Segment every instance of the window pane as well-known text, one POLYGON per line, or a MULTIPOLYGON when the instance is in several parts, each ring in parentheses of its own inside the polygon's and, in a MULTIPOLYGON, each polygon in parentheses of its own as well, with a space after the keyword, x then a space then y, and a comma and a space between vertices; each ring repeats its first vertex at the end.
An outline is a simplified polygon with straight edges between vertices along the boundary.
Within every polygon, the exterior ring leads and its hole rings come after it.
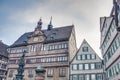
POLYGON ((85 69, 89 69, 89 64, 85 64, 85 69))
POLYGON ((82 51, 84 52, 88 52, 88 47, 82 47, 82 51))
POLYGON ((29 69, 28 72, 28 77, 31 77, 29 78, 33 77, 34 72, 33 74, 34 69, 33 71, 33 69, 29 69))
POLYGON ((91 74, 91 80, 96 80, 95 74, 91 74))
POLYGON ((82 60, 85 60, 85 55, 82 55, 82 60))
POLYGON ((77 64, 74 64, 73 66, 73 70, 77 70, 77 64))
POLYGON ((81 55, 78 55, 77 58, 77 60, 81 60, 81 55))
POLYGON ((48 68, 47 71, 47 75, 48 77, 52 77, 53 75, 53 68, 48 68))
POLYGON ((79 80, 84 80, 84 75, 79 75, 79 80))
POLYGON ((83 70, 83 64, 79 64, 79 70, 83 70))
POLYGON ((93 64, 95 63, 91 64, 91 69, 95 69, 95 64, 93 64))
POLYGON ((91 59, 95 59, 95 55, 93 53, 91 56, 91 59))
POLYGON ((77 75, 73 75, 73 80, 78 80, 78 76, 77 75))
POLYGON ((90 80, 90 75, 88 74, 86 75, 85 76, 85 80, 90 80))
POLYGON ((101 69, 102 67, 102 63, 96 63, 96 69, 101 69))
POLYGON ((90 54, 87 54, 87 59, 90 59, 90 54))
POLYGON ((97 80, 104 80, 102 78, 102 74, 97 74, 97 80))
POLYGON ((60 68, 59 71, 59 76, 64 77, 66 76, 66 68, 60 68))

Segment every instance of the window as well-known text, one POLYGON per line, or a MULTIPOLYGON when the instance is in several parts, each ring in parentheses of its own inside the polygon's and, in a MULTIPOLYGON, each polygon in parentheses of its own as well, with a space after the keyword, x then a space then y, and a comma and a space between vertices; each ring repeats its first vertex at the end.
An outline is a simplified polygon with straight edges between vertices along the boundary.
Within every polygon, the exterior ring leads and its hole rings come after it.
POLYGON ((14 70, 10 70, 9 73, 9 77, 13 77, 14 70))
POLYGON ((0 70, 0 75, 5 75, 6 71, 2 70, 0 70))
POLYGON ((53 77, 53 75, 54 69, 52 68, 48 68, 47 71, 47 76, 49 77, 53 77))
POLYGON ((59 49, 63 49, 67 48, 67 43, 61 43, 63 44, 59 44, 59 49))
POLYGON ((79 75, 79 80, 84 80, 84 75, 79 75))
POLYGON ((59 76, 61 77, 65 77, 66 75, 66 68, 60 68, 59 71, 59 76))
POLYGON ((82 60, 85 60, 85 55, 82 55, 82 60))
POLYGON ((63 61, 68 61, 67 56, 63 56, 63 61))
POLYGON ((102 67, 102 63, 96 63, 96 69, 101 69, 102 67))
POLYGON ((41 49, 41 51, 45 51, 46 49, 46 45, 44 44, 42 44, 41 49))
POLYGON ((61 62, 68 61, 68 60, 67 56, 59 56, 57 59, 58 62, 61 62))
POLYGON ((85 69, 89 69, 89 64, 85 64, 85 69))
POLYGON ((45 59, 43 58, 41 58, 41 62, 45 62, 45 59))
POLYGON ((36 52, 36 45, 31 45, 31 52, 36 52))
POLYGON ((41 58, 37 58, 36 60, 36 64, 37 63, 41 62, 41 58))
POLYGON ((55 46, 54 45, 50 45, 49 50, 54 50, 55 48, 55 46))
POLYGON ((92 54, 91 57, 91 59, 95 59, 95 54, 92 54))
POLYGON ((77 57, 77 60, 81 60, 81 55, 77 55, 76 59, 77 57))
POLYGON ((7 65, 6 64, 2 64, 1 67, 1 68, 6 69, 7 65))
POLYGON ((56 60, 55 56, 54 58, 53 56, 51 59, 51 62, 55 62, 56 60))
POLYGON ((9 60, 9 64, 16 64, 16 60, 9 60))
POLYGON ((83 64, 79 64, 79 70, 83 70, 83 64))
POLYGON ((49 58, 46 58, 46 62, 49 62, 49 58))
POLYGON ((91 74, 91 80, 96 80, 96 78, 95 74, 91 74))
POLYGON ((97 74, 97 80, 103 80, 102 74, 97 74))
POLYGON ((85 80, 90 80, 90 75, 88 74, 86 75, 85 76, 85 80))
POLYGON ((67 44, 66 43, 62 43, 62 49, 67 48, 67 44))
POLYGON ((73 75, 73 79, 71 80, 78 80, 78 75, 73 75))
POLYGON ((28 72, 28 77, 32 78, 34 73, 33 72, 34 70, 33 69, 29 69, 28 72))
POLYGON ((55 49, 58 49, 58 45, 55 45, 55 49))
POLYGON ((73 70, 77 70, 77 64, 73 64, 72 68, 73 66, 73 70))
POLYGON ((70 80, 72 80, 72 75, 70 75, 70 80))
POLYGON ((89 64, 91 65, 91 69, 95 69, 95 64, 93 63, 94 64, 89 64))
POLYGON ((22 52, 22 49, 21 48, 17 48, 16 51, 16 53, 18 53, 22 52))
POLYGON ((35 59, 26 59, 26 63, 29 64, 35 63, 35 59))
POLYGON ((82 51, 84 52, 88 52, 88 47, 82 47, 82 51))
POLYGON ((15 49, 11 49, 11 53, 15 53, 17 51, 15 49))
POLYGON ((87 54, 87 59, 90 59, 90 54, 87 54))
POLYGON ((45 62, 45 59, 43 58, 37 58, 36 61, 36 63, 45 62))
POLYGON ((58 62, 59 62, 63 61, 61 56, 58 57, 58 62))

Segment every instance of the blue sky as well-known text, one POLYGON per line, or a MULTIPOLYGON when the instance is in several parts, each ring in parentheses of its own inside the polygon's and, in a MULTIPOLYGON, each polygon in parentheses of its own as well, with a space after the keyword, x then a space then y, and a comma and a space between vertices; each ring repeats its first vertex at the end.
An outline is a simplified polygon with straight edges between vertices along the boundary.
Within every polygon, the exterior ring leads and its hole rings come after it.
POLYGON ((54 27, 58 27, 63 26, 70 25, 74 24, 76 33, 77 47, 79 48, 83 39, 86 39, 88 42, 99 55, 100 53, 100 49, 99 51, 100 43, 100 32, 99 28, 100 26, 99 22, 99 18, 105 16, 109 16, 112 6, 112 0, 0 0, 0 40, 9 45, 13 44, 15 40, 17 40, 23 33, 33 31, 36 26, 37 22, 41 16, 42 18, 43 24, 43 28, 46 29, 49 22, 51 16, 53 16, 53 25, 54 27))

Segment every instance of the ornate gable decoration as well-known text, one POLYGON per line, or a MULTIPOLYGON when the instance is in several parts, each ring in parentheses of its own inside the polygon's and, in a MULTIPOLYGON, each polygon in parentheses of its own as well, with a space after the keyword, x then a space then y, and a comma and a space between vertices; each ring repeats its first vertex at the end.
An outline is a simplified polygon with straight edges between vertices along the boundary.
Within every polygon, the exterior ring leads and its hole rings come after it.
POLYGON ((29 38, 28 43, 35 43, 42 42, 46 39, 45 34, 41 31, 42 25, 42 21, 41 18, 37 24, 37 27, 35 29, 33 33, 29 38))

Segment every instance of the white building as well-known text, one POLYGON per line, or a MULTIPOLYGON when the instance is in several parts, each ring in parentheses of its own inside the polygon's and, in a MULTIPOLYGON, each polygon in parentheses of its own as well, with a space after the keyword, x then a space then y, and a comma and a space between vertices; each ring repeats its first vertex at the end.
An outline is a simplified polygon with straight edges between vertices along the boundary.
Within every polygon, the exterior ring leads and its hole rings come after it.
POLYGON ((101 17, 100 20, 100 27, 101 37, 101 41, 100 45, 102 46, 100 46, 104 61, 104 70, 106 71, 105 80, 120 80, 120 18, 119 20, 120 16, 120 9, 119 11, 120 7, 119 6, 120 0, 113 0, 113 3, 114 5, 112 9, 111 13, 109 17, 101 17))
POLYGON ((102 65, 102 61, 101 59, 95 52, 87 42, 88 41, 84 40, 81 45, 79 49, 73 59, 70 66, 70 80, 103 80, 103 74, 102 76, 103 72, 102 65))

